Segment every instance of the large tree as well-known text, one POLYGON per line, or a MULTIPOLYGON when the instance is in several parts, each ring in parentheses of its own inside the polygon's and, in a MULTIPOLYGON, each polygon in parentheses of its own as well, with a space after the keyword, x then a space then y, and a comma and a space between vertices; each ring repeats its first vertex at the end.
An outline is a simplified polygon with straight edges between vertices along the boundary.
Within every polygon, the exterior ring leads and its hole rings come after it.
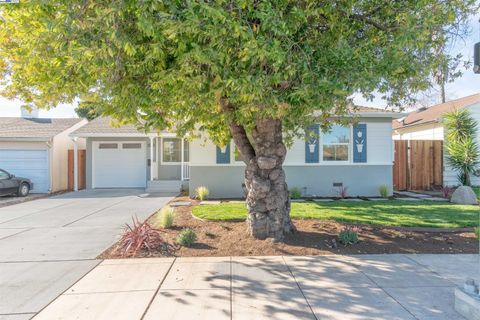
POLYGON ((289 216, 290 200, 282 166, 286 153, 285 144, 291 137, 302 133, 305 126, 315 121, 327 126, 329 117, 345 115, 350 96, 358 92, 369 98, 374 91, 381 92, 391 104, 399 105, 410 100, 414 93, 429 87, 432 71, 450 57, 437 53, 452 36, 457 34, 470 11, 476 9, 475 0, 412 0, 408 1, 322 0, 196 0, 75 0, 32 1, 2 7, 0 23, 0 71, 4 80, 3 95, 22 99, 27 103, 48 108, 74 101, 86 102, 94 106, 97 113, 112 116, 122 121, 141 124, 150 128, 175 130, 181 135, 203 131, 219 146, 233 138, 246 164, 245 174, 249 231, 257 238, 272 237, 278 239, 295 229, 289 216))

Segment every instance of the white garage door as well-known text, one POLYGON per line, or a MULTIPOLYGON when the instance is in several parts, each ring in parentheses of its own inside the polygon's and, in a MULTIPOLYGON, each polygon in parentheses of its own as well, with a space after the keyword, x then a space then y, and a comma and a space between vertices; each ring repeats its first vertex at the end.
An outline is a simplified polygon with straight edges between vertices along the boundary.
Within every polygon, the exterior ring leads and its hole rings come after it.
POLYGON ((49 191, 49 177, 48 154, 47 150, 4 150, 0 149, 0 168, 1 168, 17 176, 31 179, 34 185, 34 189, 30 192, 39 193, 45 193, 49 191))
POLYGON ((146 185, 146 147, 145 142, 93 142, 93 180, 92 182, 93 188, 135 188, 140 187, 144 188, 146 185))

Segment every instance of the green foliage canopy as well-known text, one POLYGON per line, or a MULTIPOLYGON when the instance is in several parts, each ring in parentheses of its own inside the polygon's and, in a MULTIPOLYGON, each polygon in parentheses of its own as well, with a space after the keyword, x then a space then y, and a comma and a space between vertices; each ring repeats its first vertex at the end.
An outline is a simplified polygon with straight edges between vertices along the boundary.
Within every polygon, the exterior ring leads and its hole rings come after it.
POLYGON ((375 89, 384 94, 390 103, 398 105, 409 101, 414 93, 429 86, 431 72, 450 57, 438 53, 435 49, 443 46, 451 36, 458 33, 470 12, 479 6, 473 0, 363 1, 273 0, 269 1, 225 0, 204 1, 184 0, 110 0, 106 1, 32 0, 2 7, 0 23, 0 72, 4 96, 19 98, 30 104, 45 108, 75 101, 95 106, 95 111, 121 120, 160 129, 174 129, 181 134, 204 128, 216 142, 224 142, 231 137, 227 124, 233 121, 249 132, 257 119, 267 117, 282 119, 284 131, 294 133, 310 121, 312 111, 319 110, 323 120, 333 113, 345 114, 349 97, 358 91, 368 98, 375 89), (226 98, 234 108, 227 113, 220 104, 226 98))

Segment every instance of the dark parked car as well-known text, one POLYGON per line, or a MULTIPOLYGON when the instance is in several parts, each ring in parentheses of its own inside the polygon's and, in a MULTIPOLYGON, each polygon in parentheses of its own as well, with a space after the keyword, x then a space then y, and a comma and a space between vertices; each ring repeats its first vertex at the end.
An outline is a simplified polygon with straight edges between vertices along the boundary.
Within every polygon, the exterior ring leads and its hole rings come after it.
POLYGON ((0 196, 4 195, 8 195, 15 194, 23 197, 28 195, 30 190, 33 188, 33 184, 30 179, 19 177, 15 177, 15 175, 11 174, 4 170, 0 169, 0 196))

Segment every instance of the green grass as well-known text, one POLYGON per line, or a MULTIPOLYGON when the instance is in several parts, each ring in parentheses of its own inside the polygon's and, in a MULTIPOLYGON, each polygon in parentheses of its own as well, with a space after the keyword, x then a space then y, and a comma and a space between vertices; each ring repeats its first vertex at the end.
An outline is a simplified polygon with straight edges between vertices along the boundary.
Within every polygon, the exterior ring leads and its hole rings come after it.
MULTIPOLYGON (((405 201, 397 200, 389 201, 380 201, 348 202, 344 201, 322 202, 310 202, 292 203, 291 217, 295 219, 312 219, 333 220, 342 222, 391 226, 420 227, 439 227, 450 228, 478 226, 480 210, 478 206, 455 205, 455 204, 426 201, 405 201)), ((216 205, 210 205, 194 206, 193 215, 203 219, 216 221, 245 220, 247 212, 244 203, 223 203, 216 205)))

